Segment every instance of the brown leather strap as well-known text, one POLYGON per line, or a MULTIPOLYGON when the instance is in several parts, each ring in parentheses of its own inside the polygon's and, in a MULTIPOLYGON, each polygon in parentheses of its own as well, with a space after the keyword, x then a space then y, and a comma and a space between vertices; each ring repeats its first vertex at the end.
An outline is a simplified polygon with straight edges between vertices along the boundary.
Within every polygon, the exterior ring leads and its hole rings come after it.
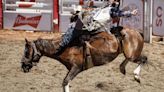
POLYGON ((41 53, 38 51, 34 42, 32 42, 32 46, 34 50, 34 56, 37 55, 41 56, 41 53))

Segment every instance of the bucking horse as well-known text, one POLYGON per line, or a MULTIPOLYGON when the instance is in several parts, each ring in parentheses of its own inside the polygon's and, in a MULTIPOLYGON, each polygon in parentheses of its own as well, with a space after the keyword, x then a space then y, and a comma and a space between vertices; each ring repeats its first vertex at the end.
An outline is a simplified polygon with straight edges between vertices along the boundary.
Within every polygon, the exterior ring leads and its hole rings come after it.
MULTIPOLYGON (((144 43, 143 37, 141 35, 137 30, 128 28, 127 27, 123 27, 121 33, 124 36, 122 40, 118 39, 116 36, 105 31, 100 31, 96 33, 90 34, 89 35, 89 39, 85 40, 81 40, 84 39, 83 35, 72 41, 66 49, 59 55, 54 55, 55 51, 59 46, 60 40, 61 42, 61 37, 56 38, 52 39, 42 39, 40 38, 36 40, 30 41, 29 42, 26 38, 25 41, 25 45, 24 54, 21 60, 21 67, 24 72, 29 72, 32 67, 37 64, 42 56, 46 56, 55 59, 65 66, 68 70, 68 72, 65 77, 62 84, 64 92, 69 92, 69 82, 75 78, 77 74, 81 73, 83 71, 93 67, 102 65, 107 64, 115 59, 119 54, 123 53, 125 57, 125 60, 121 63, 119 68, 121 73, 125 75, 126 74, 126 70, 125 68, 128 62, 130 61, 138 64, 137 68, 134 71, 134 77, 139 83, 140 81, 140 72, 141 68, 147 61, 147 57, 145 56, 141 53, 143 49, 144 43)), ((106 30, 103 28, 101 28, 97 30, 106 30)), ((84 32, 84 30, 77 30, 80 32, 84 32)))

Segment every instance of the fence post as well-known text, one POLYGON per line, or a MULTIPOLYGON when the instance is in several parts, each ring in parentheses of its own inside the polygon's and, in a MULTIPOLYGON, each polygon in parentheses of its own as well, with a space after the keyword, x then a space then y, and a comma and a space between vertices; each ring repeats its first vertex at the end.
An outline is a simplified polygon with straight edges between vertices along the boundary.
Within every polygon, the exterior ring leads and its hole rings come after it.
POLYGON ((152 38, 153 24, 153 18, 152 20, 153 14, 153 0, 145 0, 144 3, 144 7, 145 5, 144 10, 144 15, 145 17, 144 22, 145 20, 144 25, 144 41, 150 43, 152 43, 152 38))

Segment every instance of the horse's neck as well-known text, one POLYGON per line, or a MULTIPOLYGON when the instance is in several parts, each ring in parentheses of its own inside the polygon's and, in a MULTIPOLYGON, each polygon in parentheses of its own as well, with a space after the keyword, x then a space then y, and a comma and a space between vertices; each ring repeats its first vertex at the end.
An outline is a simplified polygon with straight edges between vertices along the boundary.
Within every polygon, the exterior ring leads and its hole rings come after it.
POLYGON ((40 51, 40 53, 44 56, 53 57, 53 53, 54 54, 56 50, 59 46, 60 39, 39 39, 35 41, 36 46, 38 51, 40 51))

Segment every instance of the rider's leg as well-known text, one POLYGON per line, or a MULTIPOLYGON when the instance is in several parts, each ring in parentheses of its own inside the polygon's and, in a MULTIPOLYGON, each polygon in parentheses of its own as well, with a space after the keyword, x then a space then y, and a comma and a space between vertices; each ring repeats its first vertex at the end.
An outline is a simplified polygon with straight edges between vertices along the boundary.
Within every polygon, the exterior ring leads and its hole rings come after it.
POLYGON ((59 42, 59 46, 56 50, 55 54, 57 55, 61 53, 65 48, 72 40, 73 38, 73 34, 74 28, 69 28, 62 37, 62 39, 60 43, 59 42))
POLYGON ((64 49, 68 46, 70 42, 74 40, 74 39, 80 35, 80 33, 78 33, 78 31, 73 28, 75 27, 72 27, 68 28, 68 29, 64 35, 63 34, 62 39, 60 43, 59 42, 59 46, 56 50, 55 55, 59 55, 63 50, 64 52, 64 49))

